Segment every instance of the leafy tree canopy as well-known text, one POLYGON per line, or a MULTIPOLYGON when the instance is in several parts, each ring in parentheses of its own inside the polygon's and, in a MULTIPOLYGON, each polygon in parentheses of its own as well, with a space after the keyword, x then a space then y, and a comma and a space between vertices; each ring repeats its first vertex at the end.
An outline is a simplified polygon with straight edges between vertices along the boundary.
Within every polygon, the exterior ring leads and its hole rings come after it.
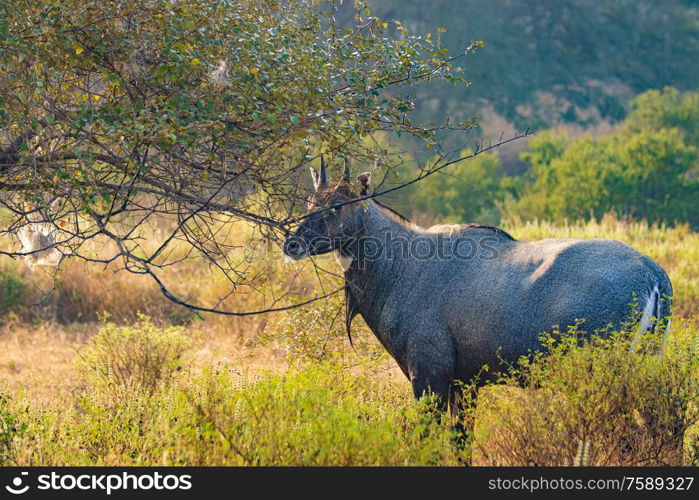
MULTIPOLYGON (((229 247, 218 232, 225 221, 242 220, 255 224, 268 237, 284 234, 307 196, 300 177, 322 152, 335 170, 341 170, 342 160, 370 162, 378 153, 369 146, 372 135, 383 132, 410 135, 434 146, 436 131, 470 129, 470 121, 420 127, 409 119, 414 106, 408 89, 428 80, 463 81, 452 62, 479 45, 463 46, 455 58, 448 57, 439 35, 415 36, 398 22, 387 23, 361 4, 353 4, 354 20, 350 28, 337 28, 334 17, 336 3, 275 0, 149 0, 137 1, 19 0, 0 4, 0 202, 5 209, 2 233, 39 241, 61 255, 108 263, 118 261, 133 272, 149 274, 163 286, 158 270, 177 262, 169 250, 172 242, 183 241, 224 273, 234 288, 251 283, 249 274, 228 260, 229 247), (152 252, 143 246, 140 227, 167 217, 176 220, 175 226, 164 232, 152 252), (106 237, 116 249, 111 256, 94 256, 86 243, 106 237)), ((42 251, 26 249, 4 253, 15 256, 42 251)))
MULTIPOLYGON (((697 156, 696 148, 686 145, 678 129, 644 130, 631 135, 615 135, 595 140, 587 136, 572 139, 560 156, 552 159, 550 163, 531 163, 531 173, 535 180, 525 188, 519 207, 523 216, 551 219, 599 218, 608 212, 654 221, 699 223, 696 217, 697 181, 689 175, 696 165, 697 156)), ((530 145, 535 155, 538 148, 550 148, 548 141, 560 141, 560 137, 545 133, 530 145)))
MULTIPOLYGON (((498 205, 509 196, 508 182, 511 183, 514 179, 504 176, 499 156, 495 152, 481 154, 469 160, 450 167, 446 172, 441 172, 422 182, 410 193, 411 208, 419 213, 428 214, 434 219, 440 222, 462 223, 475 220, 480 223, 495 224, 499 222, 500 216, 498 205)), ((472 153, 469 149, 462 152, 462 156, 467 156, 472 153)))
POLYGON ((549 130, 538 133, 529 139, 527 148, 520 156, 527 168, 522 176, 507 176, 497 155, 481 155, 462 164, 453 166, 443 175, 432 176, 411 193, 412 208, 439 221, 493 223, 504 217, 553 220, 599 218, 609 212, 653 222, 686 223, 699 228, 699 92, 681 93, 671 87, 660 91, 648 91, 630 102, 631 113, 613 133, 595 139, 591 135, 575 136, 562 130, 549 130))
POLYGON ((645 92, 631 103, 631 113, 616 133, 596 139, 586 136, 571 138, 561 132, 547 132, 534 137, 522 157, 530 166, 529 174, 531 181, 524 189, 518 208, 523 216, 551 219, 598 217, 613 210, 619 214, 652 221, 675 222, 688 222, 696 227, 699 223, 699 174, 697 122, 699 115, 699 93, 692 92, 681 94, 674 89, 645 92))

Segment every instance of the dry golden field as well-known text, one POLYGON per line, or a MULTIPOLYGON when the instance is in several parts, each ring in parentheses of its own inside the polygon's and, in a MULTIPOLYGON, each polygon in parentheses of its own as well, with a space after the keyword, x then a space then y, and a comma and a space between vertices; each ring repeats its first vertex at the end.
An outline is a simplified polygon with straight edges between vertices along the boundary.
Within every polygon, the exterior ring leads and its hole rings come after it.
MULTIPOLYGON (((487 388, 474 415, 476 432, 466 447, 456 446, 448 418, 436 419, 428 401, 413 402, 408 382, 360 321, 355 321, 356 351, 349 347, 341 320, 341 296, 285 312, 239 318, 193 314, 166 300, 150 279, 70 260, 55 277, 46 270, 29 271, 23 263, 0 257, 0 464, 456 464, 468 462, 487 464, 614 464, 697 463, 696 436, 690 427, 682 454, 667 436, 676 403, 684 405, 682 418, 694 419, 699 362, 696 320, 699 315, 699 236, 685 227, 655 227, 608 217, 599 223, 551 224, 539 222, 507 224, 503 227, 519 240, 553 237, 605 237, 619 239, 657 260, 669 272, 675 291, 675 316, 670 354, 661 359, 632 354, 621 345, 566 346, 501 382, 511 388, 487 388), (524 373, 530 387, 515 388, 514 379, 524 373), (636 436, 634 443, 620 442, 624 433, 636 436), (654 387, 657 400, 649 399, 647 388, 654 387), (542 389, 542 379, 550 380, 549 389, 542 389), (625 447, 633 451, 624 454, 613 451, 625 447)), ((227 292, 226 284, 201 262, 193 261, 175 272, 174 281, 199 303, 210 303, 227 292)), ((271 255, 268 279, 282 282, 293 274, 299 299, 313 294, 319 289, 309 264, 288 264, 271 255)), ((223 302, 227 310, 251 310, 263 305, 254 294, 233 294, 223 302)), ((322 267, 337 269, 329 257, 322 267)))

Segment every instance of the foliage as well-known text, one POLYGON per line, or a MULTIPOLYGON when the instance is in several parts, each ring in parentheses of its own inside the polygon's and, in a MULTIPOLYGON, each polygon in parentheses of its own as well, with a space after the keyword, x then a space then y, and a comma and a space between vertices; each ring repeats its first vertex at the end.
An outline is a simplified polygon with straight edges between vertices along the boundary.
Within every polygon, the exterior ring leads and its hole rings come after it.
POLYGON ((677 129, 681 132, 686 143, 699 148, 699 92, 680 92, 672 87, 666 87, 662 90, 650 90, 640 95, 630 102, 631 113, 624 122, 623 126, 626 132, 632 134, 647 129, 677 129))
MULTIPOLYGON (((696 3, 683 0, 531 0, 524 4, 507 0, 480 1, 476 0, 434 0, 427 9, 423 2, 407 0, 375 0, 369 2, 379 16, 389 19, 395 17, 417 30, 428 30, 435 26, 447 28, 443 38, 446 47, 456 49, 466 40, 484 40, 485 48, 469 59, 468 71, 473 84, 467 88, 426 86, 420 93, 417 115, 427 120, 437 117, 481 114, 488 107, 521 130, 528 128, 539 130, 564 124, 578 124, 585 128, 603 122, 616 123, 624 118, 628 99, 647 90, 670 85, 684 90, 695 88, 699 75, 699 62, 695 56, 699 49, 699 33, 696 28, 699 12, 696 3)), ((496 136, 504 131, 493 128, 487 132, 496 136)))
MULTIPOLYGON (((551 347, 549 357, 540 356, 517 367, 502 383, 482 391, 475 413, 467 416, 476 420, 475 442, 461 450, 453 445, 449 418, 437 423, 428 401, 414 404, 408 381, 386 377, 386 364, 370 354, 384 349, 366 333, 358 317, 353 326, 358 357, 350 348, 342 330, 342 313, 331 329, 340 302, 317 303, 270 317, 266 326, 238 325, 243 330, 230 332, 217 322, 218 333, 211 333, 206 348, 212 351, 232 334, 240 339, 266 335, 274 348, 285 348, 293 367, 275 367, 275 372, 252 371, 256 361, 219 362, 201 372, 194 364, 194 356, 149 356, 149 360, 164 359, 162 367, 132 362, 129 366, 154 367, 148 373, 170 373, 156 383, 116 385, 107 367, 133 350, 145 330, 146 352, 173 352, 162 343, 180 344, 183 334, 137 325, 121 329, 112 326, 107 349, 95 351, 95 339, 80 353, 97 352, 90 363, 79 362, 81 383, 53 401, 37 403, 18 395, 4 401, 5 415, 12 417, 11 437, 6 440, 3 465, 102 464, 178 465, 191 464, 455 465, 468 460, 472 448, 474 463, 596 463, 651 463, 648 452, 661 451, 656 460, 677 463, 676 448, 663 441, 672 403, 686 401, 696 389, 696 323, 684 324, 683 318, 696 316, 699 306, 699 265, 697 235, 684 226, 656 227, 606 216, 602 221, 560 225, 541 222, 509 223, 504 228, 522 240, 550 237, 605 237, 623 240, 659 261, 668 271, 674 283, 676 308, 669 350, 665 357, 630 353, 623 338, 577 346, 571 338, 551 347), (518 387, 523 378, 529 381, 524 390, 518 387)), ((686 432, 684 464, 695 461, 699 429, 696 425, 686 432)), ((205 270, 192 274, 187 286, 210 282, 205 270)), ((279 273, 289 272, 279 261, 279 273)), ((27 396, 38 388, 30 383, 27 396)), ((130 355, 127 359, 142 360, 142 356, 130 355)))
POLYGON ((269 323, 254 343, 255 346, 274 344, 284 348, 287 358, 290 362, 303 364, 327 361, 353 363, 359 355, 366 364, 372 361, 385 360, 387 355, 382 346, 374 341, 372 334, 360 316, 353 321, 350 335, 348 336, 345 323, 346 304, 343 294, 338 293, 326 299, 315 302, 301 308, 292 309, 269 323))
POLYGON ((314 302, 305 307, 294 309, 281 317, 278 321, 271 323, 259 339, 260 343, 265 343, 275 341, 283 345, 290 359, 309 361, 321 361, 333 356, 338 351, 345 336, 343 315, 345 306, 341 294, 336 294, 326 300, 314 302))
POLYGON ((244 383, 235 391, 231 391, 231 374, 210 372, 194 383, 195 391, 189 395, 199 426, 193 437, 212 443, 215 459, 250 465, 290 464, 299 465, 394 465, 456 463, 458 453, 450 443, 451 432, 446 422, 439 423, 432 418, 432 402, 428 400, 415 403, 371 379, 371 373, 350 373, 345 366, 325 363, 283 376, 271 376, 252 385, 244 383))
MULTIPOLYGON (((629 95, 670 83, 681 89, 696 86, 697 8, 687 2, 536 0, 524 10, 513 1, 437 3, 426 10, 415 2, 375 2, 379 18, 361 4, 324 2, 163 0, 88 3, 71 0, 18 1, 0 6, 0 236, 46 223, 59 251, 84 260, 84 270, 69 267, 55 283, 59 292, 47 298, 52 276, 30 275, 8 260, 0 266, 0 313, 5 317, 85 322, 108 310, 121 322, 131 321, 141 308, 157 315, 157 322, 189 323, 193 316, 162 305, 155 295, 165 288, 156 273, 177 264, 176 288, 189 298, 233 309, 266 308, 287 294, 306 295, 315 290, 308 267, 283 268, 275 261, 255 262, 247 246, 279 237, 298 211, 307 192, 301 175, 323 152, 336 175, 346 155, 357 165, 375 163, 378 175, 396 173, 384 140, 387 135, 410 136, 440 152, 441 131, 470 129, 469 115, 488 106, 519 127, 622 120, 629 95), (469 61, 475 86, 444 91, 428 84, 431 99, 415 111, 416 86, 432 80, 465 83, 444 47, 470 52, 481 44, 463 42, 482 37, 493 46, 469 61), (434 12, 458 25, 415 36, 405 26, 432 29, 434 12), (118 265, 157 282, 127 281, 112 272, 118 265), (463 119, 423 126, 417 122, 433 115, 463 119), (257 290, 266 283, 271 293, 232 293, 257 290)), ((455 445, 451 417, 436 418, 433 400, 413 401, 408 383, 386 377, 385 352, 357 318, 354 325, 356 356, 345 339, 340 295, 271 317, 205 323, 218 335, 283 347, 293 368, 255 374, 228 360, 200 370, 186 354, 192 342, 181 328, 157 326, 144 316, 129 327, 106 323, 78 354, 79 383, 42 405, 6 391, 0 393, 0 465, 454 465, 466 462, 524 464, 699 464, 697 326, 682 320, 699 312, 699 264, 697 238, 699 187, 699 94, 668 89, 643 93, 630 103, 630 113, 614 133, 596 139, 552 131, 537 134, 521 157, 528 167, 525 177, 513 177, 498 155, 484 154, 425 179, 408 192, 415 210, 455 222, 495 223, 502 218, 515 238, 608 237, 624 240, 656 259, 672 276, 676 294, 675 324, 668 352, 662 357, 631 351, 623 333, 580 343, 574 332, 548 338, 545 352, 527 357, 479 395, 479 406, 466 415, 476 421, 476 431, 464 448, 455 445), (552 225, 541 220, 594 219, 590 221, 552 225)), ((9 357, 0 366, 11 378, 22 366, 9 357)), ((2 244, 0 254, 24 256, 2 244)))
POLYGON ((696 340, 696 327, 691 325, 675 333, 663 356, 656 355, 653 349, 634 352, 629 348, 633 340, 627 331, 592 337, 590 341, 581 343, 577 330, 547 335, 544 339, 545 349, 529 358, 525 358, 499 381, 506 387, 492 386, 485 392, 476 438, 480 463, 494 465, 682 465, 687 458, 683 453, 683 442, 689 429, 699 421, 699 345, 696 340))
POLYGON ((353 28, 339 28, 333 18, 334 2, 230 0, 148 0, 140 2, 83 2, 76 0, 24 0, 0 4, 0 200, 9 220, 0 237, 42 229, 20 249, 0 253, 29 258, 51 251, 49 263, 60 254, 106 264, 118 262, 124 269, 153 278, 170 299, 177 300, 162 282, 162 270, 202 256, 230 281, 230 291, 258 291, 255 274, 245 262, 233 262, 220 225, 242 220, 259 226, 257 231, 268 240, 280 238, 308 194, 298 180, 322 152, 333 170, 339 170, 343 158, 365 160, 379 154, 367 146, 372 135, 383 131, 410 136, 434 144, 437 131, 471 129, 470 120, 423 126, 409 120, 413 107, 409 90, 425 81, 465 82, 454 62, 480 45, 474 42, 451 58, 441 45, 441 37, 413 35, 399 22, 387 23, 358 2, 353 8, 355 19, 353 28), (146 227, 160 223, 162 216, 174 216, 176 222, 162 231, 154 247, 147 251, 142 234, 146 227), (172 248, 179 240, 191 248, 183 255, 173 255, 172 248), (95 254, 93 242, 111 245, 109 255, 95 254))
MULTIPOLYGON (((611 211, 621 216, 652 222, 688 223, 693 227, 699 226, 699 133, 696 125, 699 115, 699 92, 681 93, 671 87, 661 91, 648 91, 630 102, 632 111, 613 133, 596 138, 588 135, 576 136, 559 129, 539 132, 528 140, 527 149, 520 154, 525 171, 517 175, 508 174, 498 153, 486 153, 449 167, 425 179, 406 191, 409 201, 401 203, 429 221, 460 223, 473 222, 496 224, 509 218, 555 220, 599 219, 611 211)), ((415 168, 414 162, 403 167, 405 177, 415 168)))
MULTIPOLYGON (((589 137, 573 138, 560 156, 551 159, 549 163, 532 163, 530 174, 535 180, 524 189, 519 206, 522 216, 559 220, 591 217, 598 218, 611 211, 638 219, 646 219, 651 221, 699 223, 695 205, 699 188, 699 184, 690 174, 696 167, 696 148, 686 145, 677 129, 662 129, 657 131, 645 130, 631 136, 615 135, 594 140, 589 137)), ((561 142, 548 133, 531 140, 530 147, 533 154, 543 156, 537 149, 552 149, 548 141, 561 142)), ((535 156, 522 155, 531 162, 535 156)))
POLYGON ((282 375, 269 375, 263 378, 245 377, 227 370, 211 369, 152 392, 131 388, 115 404, 105 405, 102 396, 92 388, 71 402, 76 406, 48 412, 33 410, 22 416, 27 429, 14 443, 14 454, 2 464, 148 465, 418 465, 457 464, 462 452, 452 446, 450 426, 446 419, 440 423, 433 418, 433 402, 427 399, 416 404, 407 392, 374 381, 370 373, 352 373, 342 366, 329 362, 282 375))
POLYGON ((462 447, 453 440, 452 418, 436 418, 433 400, 413 401, 408 383, 398 384, 382 379, 374 362, 348 364, 335 358, 289 369, 282 374, 266 373, 246 375, 234 367, 210 367, 199 373, 190 371, 150 391, 133 384, 125 386, 118 399, 104 393, 100 380, 90 376, 76 394, 47 406, 35 407, 23 401, 3 400, 3 420, 9 424, 2 465, 454 465, 470 460, 472 445, 474 463, 527 464, 679 464, 694 461, 692 444, 696 437, 697 397, 699 370, 695 324, 676 329, 664 357, 644 351, 630 353, 628 339, 621 334, 581 344, 573 333, 554 337, 543 353, 524 359, 499 381, 482 390, 473 417, 477 423, 473 440, 462 447), (686 436, 685 457, 680 453, 680 436, 686 436))
POLYGON ((25 296, 27 286, 18 274, 14 268, 0 268, 0 314, 5 314, 11 311, 21 305, 25 296))
MULTIPOLYGON (((513 191, 509 188, 515 180, 504 174, 501 162, 497 153, 484 153, 440 172, 421 182, 409 193, 413 210, 426 214, 442 222, 461 223, 473 221, 486 224, 497 224, 501 217, 498 207, 513 191)), ((460 156, 468 156, 472 151, 464 150, 460 156)))
POLYGON ((13 450, 13 442, 16 436, 21 435, 25 430, 23 425, 14 414, 14 408, 8 394, 3 390, 0 394, 0 464, 8 463, 11 459, 11 454, 13 450))
POLYGON ((157 328, 150 321, 148 317, 141 316, 139 321, 132 326, 120 327, 108 322, 103 325, 95 336, 80 353, 80 364, 88 378, 92 379, 96 388, 118 396, 133 387, 152 392, 161 385, 167 385, 175 374, 182 366, 182 356, 189 344, 189 339, 184 336, 180 327, 157 328))

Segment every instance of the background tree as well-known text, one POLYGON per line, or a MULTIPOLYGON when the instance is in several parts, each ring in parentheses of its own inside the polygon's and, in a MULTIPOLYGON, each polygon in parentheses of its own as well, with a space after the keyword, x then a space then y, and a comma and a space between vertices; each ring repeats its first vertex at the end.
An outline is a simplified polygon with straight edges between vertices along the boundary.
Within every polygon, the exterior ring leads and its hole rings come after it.
MULTIPOLYGON (((551 219, 599 218, 606 213, 611 212, 651 221, 698 223, 691 208, 696 204, 690 193, 696 192, 696 181, 686 176, 696 163, 696 149, 685 144, 676 129, 662 129, 657 131, 647 130, 629 136, 615 135, 595 140, 589 137, 581 137, 572 140, 561 154, 547 163, 532 163, 530 173, 534 179, 524 190, 519 207, 524 216, 551 219)), ((553 149, 550 135, 541 137, 532 145, 535 154, 525 158, 537 159, 536 149, 553 149)))
POLYGON ((530 167, 528 174, 530 181, 523 189, 517 210, 524 216, 550 219, 600 217, 608 212, 651 221, 671 223, 688 222, 696 227, 699 223, 699 163, 697 155, 698 140, 696 120, 699 115, 699 94, 691 93, 681 94, 672 88, 662 92, 652 91, 641 95, 631 103, 632 112, 615 133, 595 139, 589 136, 570 138, 562 132, 548 132, 533 138, 522 158, 530 167))
MULTIPOLYGON (((447 171, 441 172, 420 183, 410 194, 411 208, 422 214, 427 214, 436 221, 453 223, 474 222, 485 224, 495 224, 500 221, 501 215, 498 206, 511 195, 511 183, 513 179, 504 175, 502 164, 496 152, 479 155, 466 162, 455 165, 447 171)), ((471 150, 462 151, 463 157, 472 154, 471 150)))
POLYGON ((463 81, 452 61, 477 48, 478 42, 463 48, 455 58, 448 58, 438 35, 412 36, 400 22, 391 23, 393 36, 388 36, 389 23, 373 16, 362 4, 355 4, 353 28, 338 29, 334 19, 336 3, 275 0, 251 1, 156 0, 113 2, 65 0, 20 1, 0 4, 0 202, 3 208, 2 235, 19 235, 24 249, 1 252, 12 257, 29 256, 36 263, 49 263, 67 256, 106 264, 119 261, 130 272, 151 275, 172 300, 187 302, 171 294, 161 271, 191 257, 202 258, 221 271, 231 283, 231 291, 258 284, 245 260, 233 263, 228 235, 235 221, 246 221, 269 242, 286 234, 306 196, 303 174, 322 152, 334 170, 347 158, 353 163, 372 163, 380 152, 369 146, 373 136, 386 132, 413 136, 435 147, 438 131, 470 129, 471 121, 421 127, 411 122, 411 88, 425 81, 440 79, 455 83, 463 81), (112 245, 110 255, 96 254, 92 243, 106 240, 112 245), (192 249, 184 254, 171 250, 178 240, 192 249))
POLYGON ((531 137, 519 158, 524 164, 523 174, 508 176, 506 167, 498 154, 480 155, 466 163, 455 165, 442 175, 431 176, 410 192, 410 200, 402 203, 405 209, 418 212, 423 220, 460 223, 473 222, 496 224, 507 218, 547 220, 551 221, 599 218, 610 212, 626 217, 670 224, 687 222, 696 228, 699 224, 699 93, 667 88, 661 91, 647 91, 629 103, 630 114, 612 133, 596 137, 589 135, 577 136, 563 129, 544 130, 531 137))
POLYGON ((678 129, 686 143, 695 147, 699 147, 699 92, 694 91, 683 93, 672 87, 667 87, 662 90, 652 90, 645 92, 630 102, 630 113, 623 123, 624 130, 629 133, 638 132, 645 129, 672 128, 678 129))
MULTIPOLYGON (((626 117, 628 101, 640 93, 670 85, 683 91, 695 89, 699 74, 699 59, 695 56, 699 51, 699 4, 684 0, 530 0, 525 3, 508 0, 459 0, 435 0, 429 3, 412 0, 370 0, 370 5, 380 17, 400 19, 413 30, 428 30, 437 25, 447 28, 443 38, 445 47, 457 51, 465 38, 483 40, 485 47, 468 61, 468 73, 474 84, 470 86, 440 87, 430 85, 423 87, 416 115, 427 121, 446 115, 461 116, 497 114, 520 129, 528 128, 539 130, 566 124, 575 124, 585 128, 603 123, 617 123, 626 117)), ((498 136, 502 130, 489 130, 490 135, 498 136)))

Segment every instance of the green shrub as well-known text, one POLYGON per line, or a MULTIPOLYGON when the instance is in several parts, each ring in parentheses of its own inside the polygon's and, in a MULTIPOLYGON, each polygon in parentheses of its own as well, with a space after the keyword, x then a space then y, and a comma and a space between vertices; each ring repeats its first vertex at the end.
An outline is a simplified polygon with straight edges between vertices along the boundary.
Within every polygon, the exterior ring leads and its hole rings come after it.
MULTIPOLYGON (((456 223, 477 222, 483 224, 498 224, 502 218, 498 204, 509 198, 514 192, 513 186, 518 183, 517 179, 507 176, 499 156, 495 153, 485 153, 450 167, 448 174, 430 176, 409 190, 412 208, 420 214, 424 214, 441 223, 456 223)), ((459 154, 463 157, 471 155, 472 150, 464 150, 459 154)), ((414 171, 410 173, 410 179, 416 175, 414 171)))
POLYGON ((180 327, 159 328, 153 325, 147 317, 141 315, 139 321, 132 326, 119 326, 108 322, 103 325, 97 334, 80 353, 79 364, 81 368, 98 389, 117 394, 132 388, 137 388, 152 392, 162 384, 167 384, 182 365, 182 357, 190 342, 180 327))
POLYGON ((324 362, 316 366, 261 378, 247 377, 227 370, 209 369, 198 375, 179 379, 168 387, 162 385, 152 392, 134 389, 114 404, 106 404, 94 385, 65 407, 48 411, 33 409, 25 415, 26 431, 11 464, 16 465, 407 465, 458 465, 468 454, 453 444, 450 419, 435 419, 434 401, 427 399, 415 403, 408 389, 377 381, 371 372, 352 370, 341 364, 324 362))
MULTIPOLYGON (((699 357, 694 325, 679 327, 664 356, 628 350, 629 341, 620 335, 583 342, 572 332, 548 342, 546 352, 524 359, 497 383, 480 390, 475 416, 476 425, 472 440, 462 448, 454 443, 451 416, 435 417, 434 400, 414 401, 408 383, 396 384, 381 377, 373 359, 350 364, 335 357, 280 374, 245 375, 237 371, 215 367, 151 385, 124 384, 118 396, 105 405, 103 376, 88 376, 86 386, 74 398, 44 409, 28 408, 26 412, 0 412, 0 421, 9 422, 0 442, 13 444, 10 454, 3 447, 4 463, 16 465, 456 465, 469 461, 473 449, 473 464, 542 465, 641 465, 696 463, 697 399, 699 357), (681 447, 685 435, 685 457, 681 447)), ((137 325, 133 332, 149 328, 137 325)))
POLYGON ((14 413, 9 396, 3 392, 0 392, 0 465, 3 466, 9 464, 12 457, 14 449, 14 442, 15 438, 23 433, 25 427, 17 418, 14 413))
POLYGON ((629 349, 631 341, 624 331, 583 341, 575 330, 546 338, 546 350, 523 360, 499 381, 504 385, 493 385, 481 390, 475 435, 476 463, 495 465, 681 465, 688 460, 683 454, 683 440, 699 419, 697 400, 699 388, 699 351, 693 327, 680 328, 661 357, 650 349, 634 353, 629 349))
POLYGON ((209 371, 193 381, 185 392, 187 402, 179 413, 185 416, 174 431, 186 445, 182 448, 195 455, 183 456, 184 463, 203 464, 277 465, 420 465, 458 464, 461 452, 451 442, 452 433, 448 417, 441 422, 434 418, 434 402, 427 399, 415 403, 408 392, 378 382, 367 374, 353 372, 341 364, 323 363, 294 372, 266 377, 258 381, 237 377, 226 371, 209 371))
POLYGON ((663 92, 651 91, 644 93, 631 102, 632 113, 613 133, 595 138, 588 135, 574 136, 561 131, 546 131, 529 140, 527 151, 521 153, 521 159, 530 165, 518 188, 518 203, 510 205, 507 211, 528 219, 545 219, 558 221, 584 219, 599 219, 605 214, 613 212, 625 217, 669 224, 688 223, 695 229, 699 226, 698 210, 699 182, 696 175, 699 168, 698 135, 695 116, 699 116, 699 94, 695 92, 680 93, 668 87, 663 92))
POLYGON ((353 349, 347 347, 350 345, 345 324, 345 299, 341 292, 332 296, 312 303, 306 306, 293 309, 280 316, 276 321, 269 323, 254 345, 260 345, 275 342, 285 348, 289 361, 315 362, 339 358, 356 360, 358 355, 376 360, 386 358, 387 353, 375 337, 368 329, 360 316, 356 317, 352 324, 351 340, 353 349))
POLYGON ((284 347, 291 359, 299 359, 315 361, 326 359, 341 347, 345 335, 343 318, 344 306, 339 293, 325 300, 317 301, 306 306, 291 310, 280 317, 278 321, 269 324, 260 337, 258 343, 265 343, 275 341, 284 347))
POLYGON ((0 268, 0 315, 8 313, 18 306, 23 305, 23 300, 27 286, 20 276, 14 268, 0 268))

